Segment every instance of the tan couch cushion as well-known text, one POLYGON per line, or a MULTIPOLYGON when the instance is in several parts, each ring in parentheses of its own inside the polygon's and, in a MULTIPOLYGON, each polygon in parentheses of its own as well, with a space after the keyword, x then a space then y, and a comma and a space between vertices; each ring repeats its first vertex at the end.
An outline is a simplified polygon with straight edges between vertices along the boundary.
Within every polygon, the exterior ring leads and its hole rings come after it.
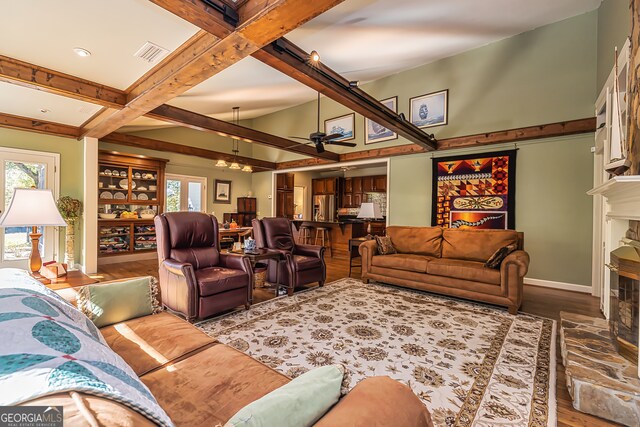
POLYGON ((408 254, 392 254, 390 255, 380 255, 372 257, 371 265, 378 267, 417 272, 422 273, 427 272, 427 265, 429 260, 434 258, 422 255, 408 254))
POLYGON ((91 426, 93 425, 103 427, 129 427, 133 426, 148 427, 156 426, 156 424, 137 412, 117 402, 104 398, 81 393, 72 392, 70 393, 59 393, 35 399, 18 406, 63 406, 63 420, 64 426, 91 426))
POLYGON ((418 227, 396 226, 389 226, 386 230, 387 236, 389 236, 397 252, 402 253, 410 253, 437 257, 441 257, 442 243, 442 233, 443 231, 441 227, 418 227))
POLYGON ((290 381, 287 377, 271 369, 265 365, 234 349, 222 344, 216 344, 176 363, 143 376, 142 380, 148 387, 159 403, 177 426, 205 426, 209 427, 225 423, 241 408, 290 381))
POLYGON ((432 275, 450 277, 465 280, 500 285, 501 281, 501 275, 499 270, 486 267, 482 262, 443 258, 433 259, 427 266, 427 273, 432 275))
POLYGON ((511 230, 476 230, 444 229, 443 234, 442 253, 442 257, 447 258, 468 260, 472 261, 485 262, 501 247, 517 243, 518 239, 517 231, 511 230))
POLYGON ((139 377, 146 373, 204 346, 212 344, 214 340, 198 329, 184 320, 167 312, 155 314, 130 320, 105 327, 100 329, 108 345, 125 360, 139 377))

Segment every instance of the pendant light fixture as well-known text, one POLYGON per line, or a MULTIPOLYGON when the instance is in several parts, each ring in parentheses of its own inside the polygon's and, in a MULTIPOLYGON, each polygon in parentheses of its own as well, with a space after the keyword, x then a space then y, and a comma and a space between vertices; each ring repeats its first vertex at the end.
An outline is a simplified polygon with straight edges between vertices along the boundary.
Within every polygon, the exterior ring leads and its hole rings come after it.
MULTIPOLYGON (((240 165, 237 162, 237 155, 239 151, 238 146, 239 143, 237 138, 232 138, 232 151, 234 154, 234 160, 229 167, 229 169, 238 170, 240 169, 240 165)), ((239 107, 233 107, 232 111, 233 115, 233 123, 238 126, 239 122, 239 107)))
MULTIPOLYGON (((232 136, 232 142, 233 162, 229 165, 226 161, 221 159, 216 162, 215 167, 227 167, 233 170, 242 170, 242 172, 253 172, 251 165, 245 165, 242 167, 238 164, 237 158, 239 151, 239 140, 235 137, 232 136)), ((239 107, 232 107, 232 117, 234 125, 239 125, 239 107)))

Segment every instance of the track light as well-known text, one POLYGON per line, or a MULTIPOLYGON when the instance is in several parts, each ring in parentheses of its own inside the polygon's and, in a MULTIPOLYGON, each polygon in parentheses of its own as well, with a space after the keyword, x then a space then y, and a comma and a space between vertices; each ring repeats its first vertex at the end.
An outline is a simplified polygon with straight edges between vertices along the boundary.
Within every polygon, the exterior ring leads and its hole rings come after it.
POLYGON ((349 87, 353 88, 357 88, 359 85, 359 81, 350 81, 349 83, 349 87))
POLYGON ((312 63, 317 64, 320 60, 320 56, 317 51, 313 50, 310 54, 309 59, 312 63))

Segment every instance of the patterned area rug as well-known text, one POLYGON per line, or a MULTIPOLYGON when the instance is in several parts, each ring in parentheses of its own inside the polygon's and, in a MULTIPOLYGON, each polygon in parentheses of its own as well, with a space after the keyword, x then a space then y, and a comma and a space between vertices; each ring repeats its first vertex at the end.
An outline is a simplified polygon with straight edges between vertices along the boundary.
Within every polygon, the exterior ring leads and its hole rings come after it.
POLYGON ((379 284, 365 284, 355 279, 343 279, 319 288, 255 305, 250 310, 203 322, 196 325, 210 335, 291 377, 295 377, 317 366, 339 363, 346 367, 345 392, 366 377, 385 375, 407 384, 429 409, 436 426, 556 426, 555 385, 555 321, 521 314, 513 316, 500 309, 379 284))

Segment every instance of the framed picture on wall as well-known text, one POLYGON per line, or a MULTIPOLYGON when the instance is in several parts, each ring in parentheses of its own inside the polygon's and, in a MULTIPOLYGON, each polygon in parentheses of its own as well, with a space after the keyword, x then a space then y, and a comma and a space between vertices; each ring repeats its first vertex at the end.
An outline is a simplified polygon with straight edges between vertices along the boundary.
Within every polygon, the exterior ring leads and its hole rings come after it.
POLYGON ((214 202, 219 203, 231 203, 231 181, 225 180, 220 180, 216 179, 214 187, 214 202))
POLYGON ((351 113, 346 115, 330 119, 325 120, 325 132, 327 135, 336 134, 341 134, 342 136, 338 138, 332 139, 335 141, 345 141, 355 139, 355 124, 354 126, 355 118, 355 113, 351 113))
MULTIPOLYGON (((369 144, 379 142, 390 140, 398 138, 398 134, 365 117, 365 144, 369 144)), ((397 96, 396 96, 380 101, 384 105, 393 111, 397 113, 397 96)))
POLYGON ((424 128, 448 124, 448 89, 416 97, 410 99, 410 122, 420 128, 424 128))

